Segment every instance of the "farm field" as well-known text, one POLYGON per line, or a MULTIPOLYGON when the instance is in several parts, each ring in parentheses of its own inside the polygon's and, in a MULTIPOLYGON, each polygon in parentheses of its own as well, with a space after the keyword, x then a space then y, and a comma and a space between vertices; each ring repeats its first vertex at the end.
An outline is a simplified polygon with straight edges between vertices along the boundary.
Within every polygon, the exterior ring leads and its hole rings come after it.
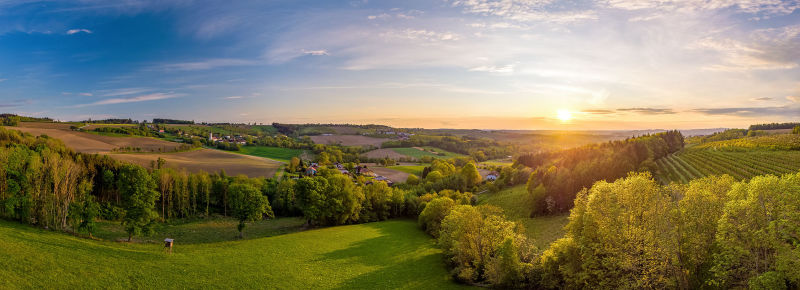
POLYGON ((388 148, 378 149, 364 153, 363 155, 369 158, 391 158, 395 159, 406 158, 410 158, 419 159, 427 156, 429 157, 446 159, 449 158, 464 157, 465 155, 446 151, 435 147, 425 146, 427 147, 388 148), (436 154, 432 152, 438 152, 436 154))
POLYGON ((166 166, 172 168, 181 169, 185 169, 190 172, 206 171, 212 174, 224 169, 227 175, 236 175, 243 174, 249 177, 273 177, 283 163, 277 161, 261 157, 227 152, 221 150, 207 149, 202 149, 185 152, 156 154, 157 153, 151 153, 109 154, 109 156, 115 159, 134 163, 145 167, 149 167, 152 161, 156 160, 160 157, 166 160, 166 166))
POLYGON ((263 157, 287 163, 289 162, 292 157, 298 157, 303 154, 306 150, 299 149, 281 148, 277 147, 257 146, 242 146, 240 151, 236 152, 242 154, 263 157))
POLYGON ((314 136, 310 136, 311 140, 315 143, 328 145, 329 144, 340 144, 346 146, 373 146, 379 148, 382 146, 380 145, 390 139, 372 137, 357 135, 316 135, 314 136))
POLYGON ((709 149, 699 149, 693 147, 661 159, 657 160, 658 170, 658 178, 664 183, 675 182, 687 184, 690 180, 710 175, 717 175, 728 174, 739 180, 748 179, 758 175, 770 174, 779 175, 800 171, 800 151, 778 151, 756 150, 745 152, 728 152, 709 149))
POLYGON ((417 228, 416 222, 409 220, 396 220, 383 222, 318 229, 270 237, 228 242, 183 244, 177 239, 173 254, 164 254, 161 244, 120 243, 105 241, 95 241, 0 220, 0 267, 0 281, 21 288, 243 288, 311 289, 374 288, 438 289, 465 288, 450 279, 441 254, 430 237, 417 228))
POLYGON ((568 213, 556 215, 530 218, 530 211, 525 202, 527 193, 525 185, 520 185, 494 193, 485 193, 478 195, 478 204, 488 204, 497 206, 503 209, 506 217, 523 225, 526 235, 534 240, 534 244, 540 249, 545 249, 553 242, 565 235, 564 227, 568 222, 568 213))
POLYGON ((409 173, 385 167, 370 166, 369 168, 378 175, 386 177, 396 183, 401 183, 406 181, 409 175, 409 173))
POLYGON ((392 149, 388 148, 383 148, 385 149, 377 149, 369 151, 363 154, 362 155, 368 158, 380 159, 381 158, 391 158, 393 159, 408 158, 409 156, 400 153, 392 149))
POLYGON ((404 172, 411 174, 417 175, 418 177, 421 176, 424 169, 427 165, 398 165, 396 166, 391 166, 387 167, 387 168, 404 172))
POLYGON ((112 151, 112 149, 124 147, 135 147, 142 148, 143 151, 169 151, 179 147, 182 144, 146 137, 116 137, 73 131, 69 129, 70 124, 22 122, 18 127, 5 127, 8 129, 17 130, 35 135, 47 135, 54 138, 62 140, 67 146, 79 152, 86 153, 107 153, 112 151))
POLYGON ((392 148, 395 152, 418 159, 423 157, 428 156, 436 158, 441 158, 448 159, 446 158, 464 157, 465 155, 460 154, 451 152, 441 149, 429 146, 425 146, 423 147, 399 148, 392 148))
POLYGON ((94 154, 104 154, 118 160, 131 162, 148 168, 152 162, 160 157, 167 161, 166 166, 178 169, 184 168, 191 172, 205 171, 210 173, 214 173, 224 169, 228 175, 244 174, 250 177, 273 177, 282 163, 277 161, 261 157, 239 154, 210 149, 201 149, 184 152, 168 153, 110 153, 112 149, 123 147, 138 147, 146 150, 162 148, 165 152, 176 148, 182 144, 146 137, 114 137, 69 130, 69 124, 57 123, 45 123, 23 122, 17 127, 5 127, 9 129, 18 130, 35 135, 45 135, 62 140, 67 146, 78 152, 94 154))

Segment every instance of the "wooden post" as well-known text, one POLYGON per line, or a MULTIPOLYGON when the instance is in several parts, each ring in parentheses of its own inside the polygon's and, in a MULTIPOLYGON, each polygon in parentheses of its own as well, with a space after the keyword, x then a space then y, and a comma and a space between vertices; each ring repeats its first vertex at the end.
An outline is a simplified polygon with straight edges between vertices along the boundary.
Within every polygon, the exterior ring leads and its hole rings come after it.
POLYGON ((174 243, 174 239, 166 238, 165 241, 165 252, 171 254, 172 252, 173 245, 174 243))

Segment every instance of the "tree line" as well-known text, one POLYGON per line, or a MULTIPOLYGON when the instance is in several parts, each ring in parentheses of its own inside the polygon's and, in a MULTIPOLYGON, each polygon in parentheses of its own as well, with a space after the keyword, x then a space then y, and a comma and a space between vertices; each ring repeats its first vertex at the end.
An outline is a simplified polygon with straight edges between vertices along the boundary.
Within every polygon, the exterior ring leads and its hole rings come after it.
POLYGON ((785 123, 778 123, 758 124, 750 125, 749 130, 766 130, 787 129, 792 129, 797 126, 800 126, 800 123, 796 122, 789 122, 785 123))
POLYGON ((534 215, 563 212, 570 209, 577 193, 582 189, 590 187, 595 182, 601 180, 614 180, 626 176, 628 172, 635 171, 656 172, 657 166, 654 161, 684 148, 684 139, 681 133, 676 130, 603 143, 582 146, 565 150, 524 155, 520 156, 515 162, 529 167, 533 170, 527 182, 528 191, 532 194, 531 204, 534 215))

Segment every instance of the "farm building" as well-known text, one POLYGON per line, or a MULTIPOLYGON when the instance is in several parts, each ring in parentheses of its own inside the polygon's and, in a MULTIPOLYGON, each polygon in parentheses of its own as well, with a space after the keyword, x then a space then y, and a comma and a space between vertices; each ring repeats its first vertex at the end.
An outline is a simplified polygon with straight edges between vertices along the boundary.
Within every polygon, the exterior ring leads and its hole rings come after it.
POLYGON ((494 181, 499 177, 499 173, 493 171, 486 175, 485 180, 490 181, 494 181))

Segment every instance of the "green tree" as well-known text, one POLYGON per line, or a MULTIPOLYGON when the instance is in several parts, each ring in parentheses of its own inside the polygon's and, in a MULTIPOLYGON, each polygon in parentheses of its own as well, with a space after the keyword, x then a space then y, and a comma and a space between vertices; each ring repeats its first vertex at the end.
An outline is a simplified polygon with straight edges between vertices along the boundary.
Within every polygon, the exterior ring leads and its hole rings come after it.
POLYGON ((275 217, 267 199, 257 188, 249 184, 243 183, 235 183, 229 187, 229 195, 231 211, 232 215, 239 221, 237 228, 239 232, 239 237, 243 239, 243 231, 248 221, 257 221, 262 219, 265 214, 270 218, 275 217))
POLYGON ((143 167, 127 164, 120 167, 118 183, 118 187, 124 199, 125 215, 123 219, 123 224, 129 236, 127 241, 131 242, 133 235, 139 235, 143 233, 149 235, 152 231, 153 225, 159 216, 154 207, 159 195, 155 189, 156 185, 150 174, 143 167))
POLYGON ((410 185, 415 185, 419 184, 419 177, 413 174, 410 174, 407 178, 406 183, 410 185))
POLYGON ((100 206, 95 200, 94 196, 90 194, 92 189, 91 183, 87 182, 82 182, 79 189, 82 193, 80 199, 70 204, 70 219, 72 222, 73 230, 77 232, 88 232, 90 239, 97 226, 95 222, 100 213, 100 206))
POLYGON ((757 176, 749 181, 736 184, 728 194, 731 199, 725 206, 723 215, 719 221, 715 240, 721 250, 715 255, 712 270, 715 277, 710 283, 721 288, 759 287, 774 288, 800 288, 800 224, 800 173, 786 175, 782 177, 769 176, 757 176))
POLYGON ((292 173, 296 172, 300 165, 300 159, 297 157, 292 157, 289 163, 288 170, 288 171, 292 173))
POLYGON ((450 211, 456 204, 452 199, 445 197, 439 197, 433 199, 425 205, 418 218, 418 222, 422 229, 434 237, 438 237, 441 222, 450 211))
POLYGON ((294 193, 297 205, 305 219, 307 220, 307 224, 311 225, 315 221, 319 221, 323 214, 323 210, 326 204, 325 199, 324 192, 327 187, 327 180, 322 177, 318 176, 311 178, 303 178, 296 180, 294 193))
POLYGON ((469 161, 461 170, 461 174, 466 182, 468 187, 474 186, 481 182, 482 178, 475 164, 469 161))

